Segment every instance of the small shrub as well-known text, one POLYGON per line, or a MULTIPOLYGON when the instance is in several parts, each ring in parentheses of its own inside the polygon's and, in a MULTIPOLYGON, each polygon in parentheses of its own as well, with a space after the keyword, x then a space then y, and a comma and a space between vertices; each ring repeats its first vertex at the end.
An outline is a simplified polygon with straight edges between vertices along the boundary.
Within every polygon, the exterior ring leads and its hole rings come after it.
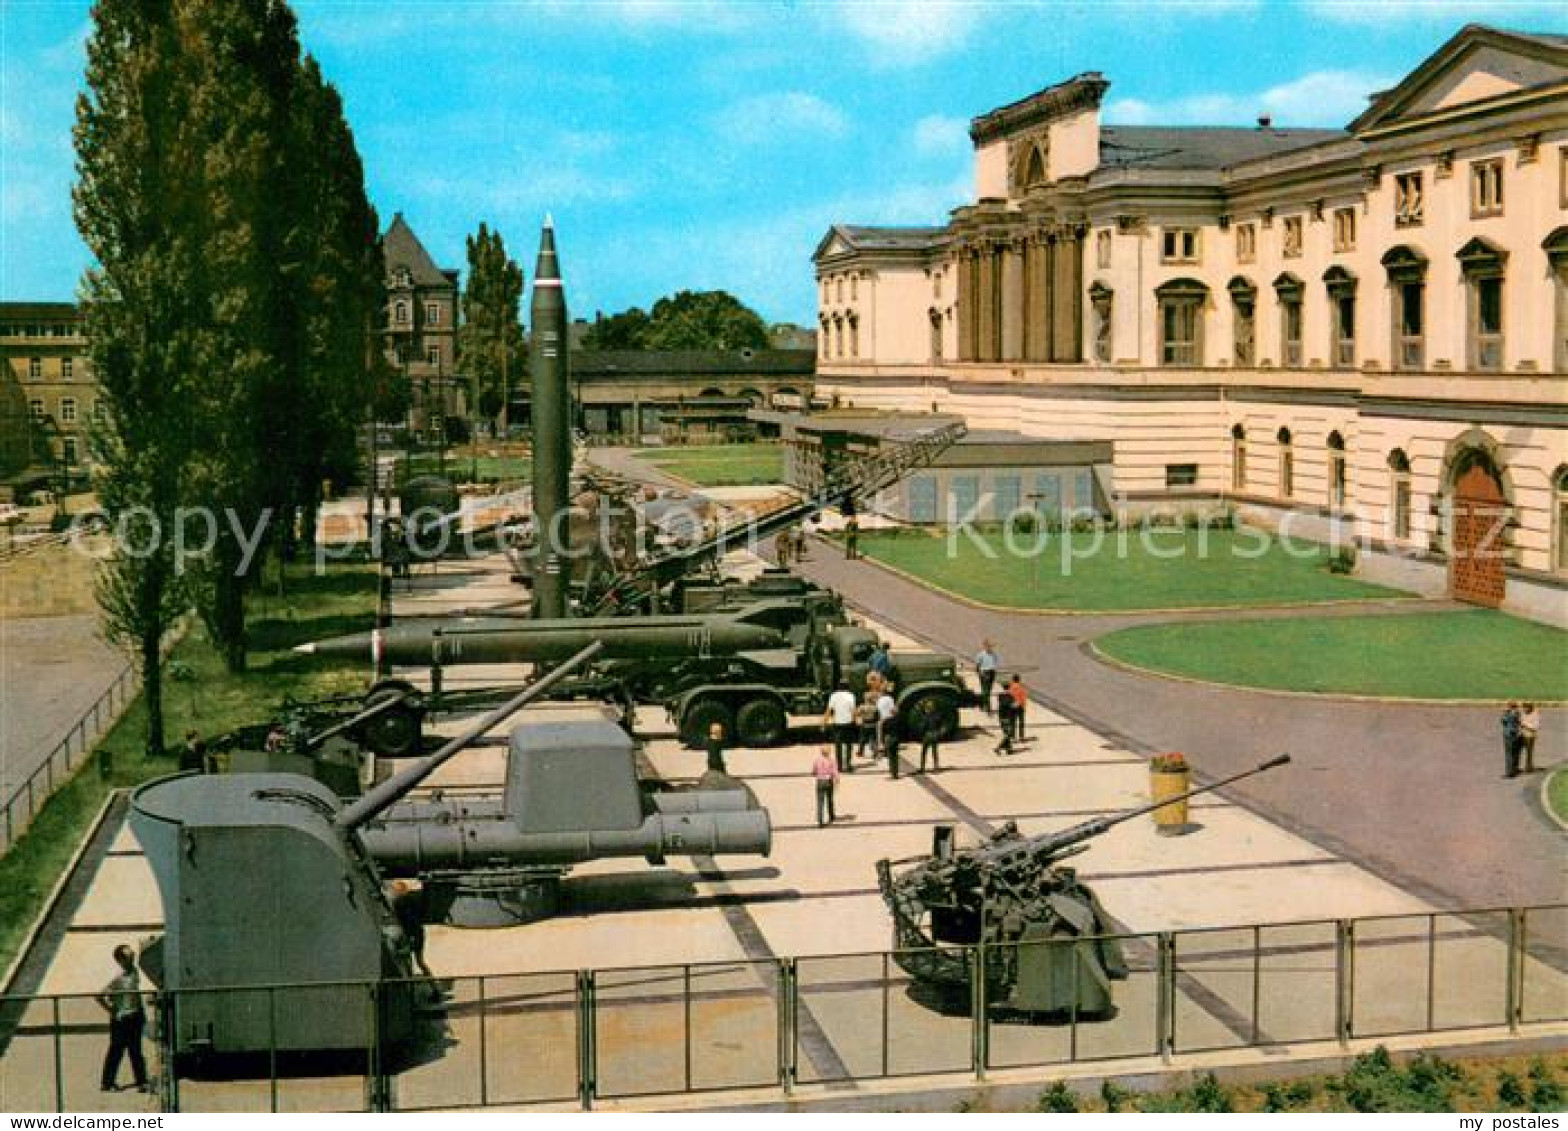
POLYGON ((1316 1089, 1310 1079, 1286 1082, 1271 1082, 1263 1085, 1264 1099, 1262 1111, 1269 1113, 1278 1113, 1296 1111, 1306 1108, 1313 1100, 1316 1089))
POLYGON ((1386 1049, 1380 1046, 1372 1052, 1359 1057, 1348 1071, 1333 1085, 1354 1111, 1366 1113, 1379 1112, 1436 1112, 1453 1110, 1455 1085, 1463 1079, 1463 1071, 1438 1057, 1418 1056, 1403 1072, 1394 1064, 1386 1049))
POLYGON ((1526 1107, 1529 1101, 1523 1082, 1514 1072, 1502 1071, 1497 1078, 1497 1094, 1499 1105, 1513 1111, 1526 1107))
POLYGON ((1131 1092, 1117 1085, 1114 1081, 1107 1079, 1102 1084, 1100 1094, 1101 1100, 1108 1113, 1118 1113, 1130 1110, 1130 1102, 1133 1097, 1131 1092))
POLYGON ((1148 1113, 1227 1113, 1235 1111, 1231 1093, 1210 1072, 1188 1087, 1159 1095, 1144 1097, 1139 1106, 1139 1110, 1148 1113))
POLYGON ((1553 1112, 1562 1110, 1566 1104, 1563 1090, 1545 1061, 1537 1059, 1532 1065, 1528 1073, 1532 1084, 1530 1096, 1530 1108, 1538 1112, 1553 1112))
POLYGON ((1354 549, 1349 547, 1337 549, 1326 565, 1330 573, 1344 575, 1353 573, 1356 566, 1356 554, 1354 549))
POLYGON ((1190 511, 1183 514, 1181 520, 1181 525, 1188 530, 1197 530, 1199 526, 1204 524, 1204 518, 1194 511, 1190 511))
POLYGON ((1077 1098, 1063 1081, 1058 1081, 1041 1094, 1036 1106, 1036 1110, 1047 1113, 1075 1113, 1080 1110, 1077 1098))

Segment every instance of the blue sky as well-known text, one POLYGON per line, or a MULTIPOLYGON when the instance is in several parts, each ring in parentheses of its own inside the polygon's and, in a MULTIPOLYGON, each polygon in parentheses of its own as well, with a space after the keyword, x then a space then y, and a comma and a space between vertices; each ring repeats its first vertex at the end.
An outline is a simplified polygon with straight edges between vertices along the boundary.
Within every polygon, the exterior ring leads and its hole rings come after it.
MULTIPOLYGON (((304 42, 343 93, 382 221, 401 210, 442 265, 464 267, 463 236, 484 219, 499 228, 530 276, 538 226, 546 210, 555 215, 573 313, 613 312, 682 288, 731 290, 770 319, 809 323, 815 315, 809 253, 830 223, 939 223, 971 194, 968 118, 1081 71, 1100 70, 1111 80, 1104 116, 1109 122, 1247 124, 1266 109, 1280 125, 1342 126, 1364 106, 1366 94, 1395 82, 1468 20, 1538 31, 1568 31, 1562 5, 1398 0, 1196 0, 1129 4, 911 0, 576 0, 296 0, 304 42)), ((0 0, 0 299, 70 299, 87 258, 70 219, 71 127, 91 4, 83 0, 0 0)))

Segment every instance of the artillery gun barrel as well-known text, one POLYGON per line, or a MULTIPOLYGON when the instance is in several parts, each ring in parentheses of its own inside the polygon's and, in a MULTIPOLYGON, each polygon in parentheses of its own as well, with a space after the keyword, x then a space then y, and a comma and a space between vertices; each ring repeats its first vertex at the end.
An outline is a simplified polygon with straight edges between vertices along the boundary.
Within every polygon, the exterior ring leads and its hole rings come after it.
POLYGON ((309 655, 380 662, 394 665, 553 662, 573 655, 587 639, 602 643, 604 659, 637 659, 682 658, 786 647, 785 637, 774 629, 726 614, 632 619, 621 617, 519 621, 501 617, 431 623, 405 622, 380 629, 300 645, 294 650, 309 655))
POLYGON ((1282 754, 1258 766, 1173 797, 1115 814, 1091 819, 1059 832, 986 846, 976 852, 988 863, 995 865, 1016 857, 1054 854, 1103 834, 1111 828, 1159 809, 1223 787, 1235 782, 1290 763, 1290 754, 1282 754))
POLYGON ((318 748, 329 739, 372 720, 404 704, 414 693, 410 691, 405 691, 377 698, 371 705, 351 716, 311 735, 304 743, 304 749, 308 752, 318 748))
POLYGON ((358 828, 400 800, 436 769, 494 727, 532 701, 543 696, 557 684, 601 651, 603 645, 594 641, 546 675, 536 680, 426 758, 395 775, 366 793, 363 797, 337 814, 332 824, 338 829, 346 833, 358 828))
MULTIPOLYGON (((385 812, 379 820, 382 825, 423 821, 479 820, 499 818, 506 814, 505 799, 498 795, 482 795, 473 797, 440 799, 426 798, 401 802, 385 812)), ((743 812, 755 808, 755 800, 744 789, 694 789, 690 790, 652 793, 648 798, 654 812, 668 816, 701 813, 743 812)))
POLYGON ((524 832, 506 818, 469 820, 396 822, 368 827, 361 833, 364 845, 384 873, 395 875, 427 875, 433 872, 474 871, 492 867, 559 867, 606 857, 640 857, 656 863, 671 855, 769 854, 771 847, 771 828, 767 812, 754 810, 700 813, 652 813, 637 827, 626 829, 582 829, 524 832))

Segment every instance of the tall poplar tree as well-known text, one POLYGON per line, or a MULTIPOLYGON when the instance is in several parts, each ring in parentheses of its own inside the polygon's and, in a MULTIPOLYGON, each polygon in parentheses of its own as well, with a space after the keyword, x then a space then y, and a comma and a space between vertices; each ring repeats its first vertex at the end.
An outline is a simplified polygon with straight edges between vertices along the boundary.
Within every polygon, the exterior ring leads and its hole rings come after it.
POLYGON ((511 391, 524 377, 525 349, 519 310, 524 287, 524 270, 507 255, 502 235, 481 222, 476 233, 467 238, 468 276, 463 298, 464 321, 458 332, 458 369, 472 379, 476 403, 481 415, 493 423, 499 416, 503 429, 511 391))
POLYGON ((99 575, 97 592, 107 636, 134 652, 143 680, 146 715, 145 747, 149 757, 163 752, 164 738, 161 646, 188 599, 176 558, 173 531, 200 436, 194 409, 198 349, 195 329, 201 322, 200 249, 191 232, 202 205, 186 124, 189 118, 172 0, 99 0, 93 12, 84 92, 78 99, 75 133, 78 179, 73 198, 77 225, 96 263, 82 280, 87 340, 105 418, 93 435, 97 496, 123 538, 99 575))

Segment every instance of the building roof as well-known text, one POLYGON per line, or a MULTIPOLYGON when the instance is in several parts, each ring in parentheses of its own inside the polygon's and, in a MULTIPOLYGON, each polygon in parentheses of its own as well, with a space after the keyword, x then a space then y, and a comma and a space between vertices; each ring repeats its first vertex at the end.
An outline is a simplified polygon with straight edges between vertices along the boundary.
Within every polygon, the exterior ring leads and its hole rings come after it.
POLYGON ((384 260, 389 274, 401 266, 408 269, 414 283, 419 286, 449 287, 455 285, 456 271, 448 272, 438 267, 416 235, 404 219, 402 213, 397 212, 383 237, 384 260))
POLYGON ((914 253, 927 251, 946 242, 950 236, 948 228, 939 226, 871 226, 836 224, 831 226, 819 242, 811 257, 816 261, 828 255, 850 252, 871 252, 914 253))
POLYGON ((583 350, 572 352, 570 366, 573 375, 603 379, 623 377, 702 375, 782 375, 808 378, 815 373, 816 354, 814 350, 701 350, 667 351, 643 350, 583 350))
POLYGON ((1012 132, 1080 110, 1097 108, 1110 84, 1099 72, 1085 72, 972 119, 969 133, 975 145, 981 145, 1012 132))
POLYGON ((1101 168, 1131 168, 1220 170, 1250 160, 1269 157, 1349 136, 1344 130, 1260 127, 1200 127, 1102 126, 1100 133, 1101 168))
POLYGON ((75 303, 60 302, 0 301, 0 320, 42 319, 67 320, 75 320, 82 318, 82 312, 75 303))

